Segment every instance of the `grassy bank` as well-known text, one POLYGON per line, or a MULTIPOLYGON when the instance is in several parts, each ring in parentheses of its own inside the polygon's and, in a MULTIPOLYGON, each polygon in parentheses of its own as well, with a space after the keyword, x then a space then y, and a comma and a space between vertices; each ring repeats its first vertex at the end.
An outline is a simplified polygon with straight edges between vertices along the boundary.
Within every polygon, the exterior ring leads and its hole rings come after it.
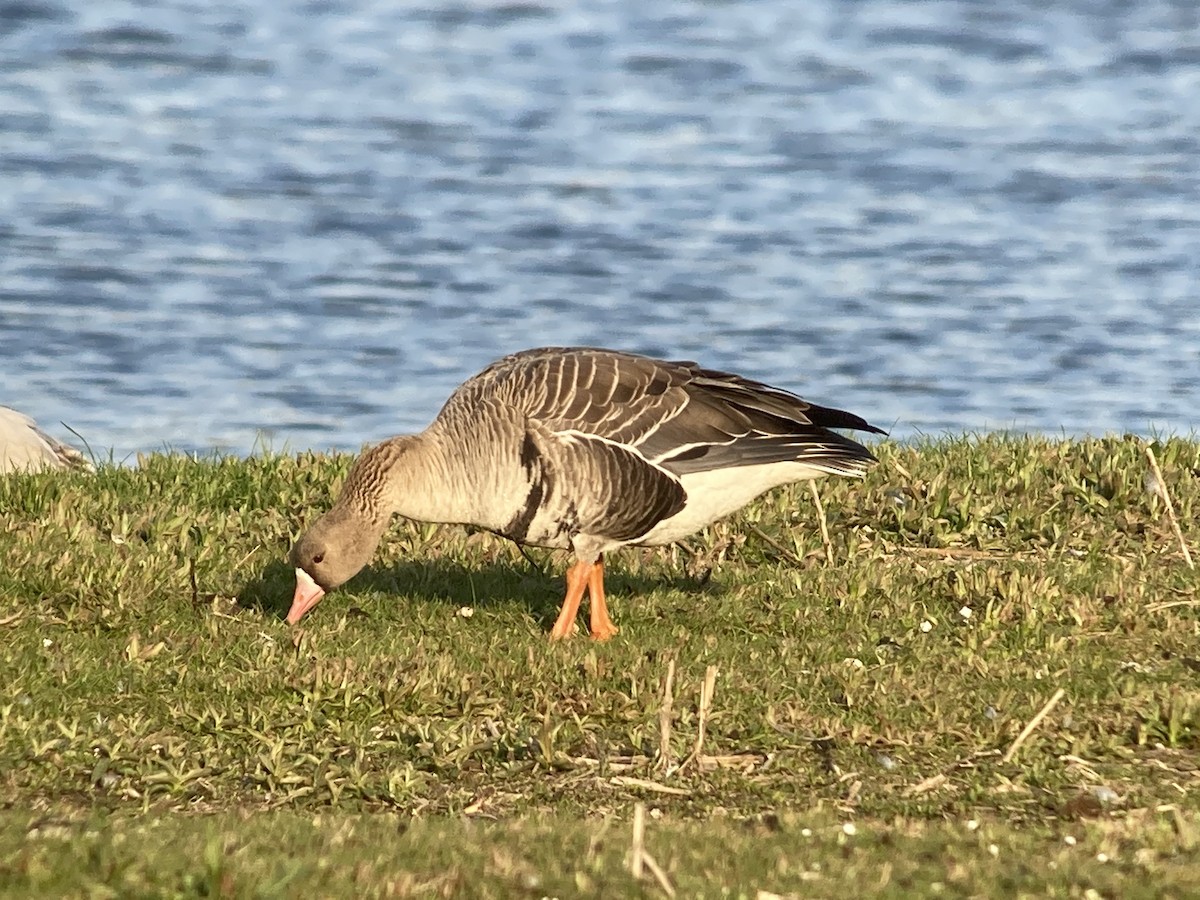
MULTIPOLYGON (((398 522, 374 564, 292 630, 283 622, 293 578, 282 560, 294 534, 323 509, 350 459, 314 457, 205 461, 155 455, 134 469, 0 478, 0 889, 15 895, 53 892, 289 896, 304 890, 362 895, 581 896, 677 891, 680 896, 877 893, 1032 893, 1183 896, 1200 891, 1200 599, 1159 495, 1147 489, 1144 444, 1132 439, 1082 442, 990 439, 879 447, 882 464, 864 483, 821 483, 832 546, 824 547, 808 489, 781 490, 682 547, 618 554, 608 569, 617 639, 549 646, 544 635, 561 599, 563 558, 464 530, 398 522), (652 861, 634 881, 631 820, 639 803, 646 809, 643 844, 652 861)), ((1186 540, 1200 547, 1200 444, 1173 440, 1155 447, 1186 540)))

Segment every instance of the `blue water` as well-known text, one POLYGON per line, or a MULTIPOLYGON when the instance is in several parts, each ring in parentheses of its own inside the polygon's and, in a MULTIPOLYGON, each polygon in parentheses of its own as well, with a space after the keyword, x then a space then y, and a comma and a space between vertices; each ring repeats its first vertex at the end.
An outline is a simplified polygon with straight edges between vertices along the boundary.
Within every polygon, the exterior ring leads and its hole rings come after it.
POLYGON ((482 2, 410 4, 388 0, 270 4, 252 2, 62 3, 0 0, 0 402, 29 412, 60 436, 62 420, 120 460, 141 449, 346 448, 427 423, 455 384, 497 356, 528 345, 586 343, 702 360, 856 411, 898 435, 1002 428, 1054 433, 1193 432, 1200 392, 1200 9, 1191 1, 1033 3, 778 0, 774 2, 482 2))

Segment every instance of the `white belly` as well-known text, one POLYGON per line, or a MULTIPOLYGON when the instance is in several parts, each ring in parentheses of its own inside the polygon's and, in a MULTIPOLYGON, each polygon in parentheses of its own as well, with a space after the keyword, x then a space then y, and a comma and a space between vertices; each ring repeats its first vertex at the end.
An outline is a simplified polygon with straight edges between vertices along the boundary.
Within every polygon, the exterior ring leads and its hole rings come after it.
POLYGON ((682 476, 681 481, 687 493, 687 502, 683 510, 658 524, 642 538, 633 543, 654 546, 677 541, 712 523, 738 510, 760 495, 773 488, 787 483, 819 477, 828 473, 799 462, 788 461, 756 466, 748 466, 694 473, 682 476))

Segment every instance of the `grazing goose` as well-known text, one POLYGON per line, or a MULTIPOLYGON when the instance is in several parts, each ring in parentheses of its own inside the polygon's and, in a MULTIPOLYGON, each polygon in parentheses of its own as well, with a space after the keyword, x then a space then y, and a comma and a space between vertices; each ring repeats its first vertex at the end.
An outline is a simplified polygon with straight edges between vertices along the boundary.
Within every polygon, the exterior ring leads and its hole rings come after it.
POLYGON ((828 474, 861 476, 875 460, 869 449, 829 429, 842 428, 884 433, 852 413, 813 405, 786 391, 690 362, 668 362, 623 352, 588 348, 541 348, 508 355, 458 387, 426 431, 392 438, 364 451, 350 471, 338 500, 295 544, 289 557, 296 568, 296 589, 287 622, 295 623, 329 591, 355 575, 371 558, 393 514, 421 521, 477 525, 523 544, 574 550, 576 560, 566 575, 566 596, 549 637, 556 640, 571 635, 583 593, 590 593, 590 636, 603 641, 618 632, 607 613, 603 585, 603 554, 626 545, 661 545, 676 541, 729 514, 775 486, 828 474))
POLYGON ((18 471, 36 471, 44 469, 79 468, 91 470, 92 466, 80 452, 56 440, 39 429, 33 419, 11 408, 0 406, 0 474, 18 471))

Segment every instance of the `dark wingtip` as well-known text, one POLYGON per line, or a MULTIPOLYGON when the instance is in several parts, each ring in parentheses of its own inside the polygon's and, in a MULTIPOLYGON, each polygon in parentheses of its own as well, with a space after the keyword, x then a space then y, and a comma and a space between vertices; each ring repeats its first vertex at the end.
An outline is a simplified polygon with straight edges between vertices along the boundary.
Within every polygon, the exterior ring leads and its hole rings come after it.
POLYGON ((814 425, 829 428, 838 428, 888 435, 886 431, 870 424, 863 418, 847 411, 814 405, 807 411, 807 416, 814 425))

